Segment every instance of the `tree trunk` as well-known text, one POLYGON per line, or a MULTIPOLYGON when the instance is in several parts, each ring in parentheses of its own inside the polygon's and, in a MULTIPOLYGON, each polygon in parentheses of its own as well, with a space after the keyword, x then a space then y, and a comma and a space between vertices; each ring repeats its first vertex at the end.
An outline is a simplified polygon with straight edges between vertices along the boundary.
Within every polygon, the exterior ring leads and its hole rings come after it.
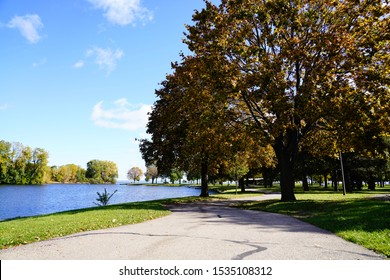
POLYGON ((352 186, 351 178, 350 169, 347 167, 345 171, 345 188, 346 192, 351 193, 353 191, 352 186))
POLYGON ((324 176, 324 186, 326 190, 328 187, 328 177, 327 179, 328 175, 326 172, 323 176, 324 176))
MULTIPOLYGON (((320 175, 318 176, 319 180, 318 179, 319 186, 322 186, 322 176, 320 175)), ((313 185, 313 178, 311 177, 312 178, 311 185, 313 185)))
POLYGON ((263 180, 264 188, 267 188, 268 186, 269 179, 270 175, 270 171, 269 173, 268 169, 265 168, 262 173, 263 177, 263 180))
MULTIPOLYGON (((303 190, 305 191, 309 191, 308 177, 306 165, 306 153, 302 152, 301 155, 302 159, 301 165, 302 163, 302 182, 303 190)), ((313 181, 311 177, 311 186, 313 181)))
POLYGON ((332 186, 334 190, 334 191, 338 191, 338 176, 337 171, 335 168, 332 172, 332 186))
POLYGON ((295 196, 294 191, 295 182, 293 174, 293 162, 292 162, 288 160, 284 160, 284 161, 280 163, 280 178, 281 196, 281 200, 284 201, 294 201, 296 200, 295 196))
POLYGON ((357 190, 361 191, 363 187, 363 181, 360 179, 356 179, 355 184, 355 188, 356 186, 357 190))
POLYGON ((245 192, 245 178, 243 177, 239 179, 239 186, 241 190, 241 192, 245 192))
POLYGON ((203 160, 201 164, 201 192, 200 197, 208 197, 209 195, 208 178, 208 162, 207 160, 203 160))
POLYGON ((306 175, 303 175, 302 182, 303 186, 303 190, 305 191, 309 191, 309 187, 308 180, 306 175))
POLYGON ((297 131, 293 130, 288 130, 286 133, 286 137, 282 135, 275 139, 274 149, 278 162, 280 170, 280 176, 281 198, 282 201, 294 201, 296 200, 294 192, 295 181, 294 178, 294 167, 295 159, 298 148, 298 144, 297 131))
POLYGON ((371 190, 375 190, 376 185, 375 180, 371 175, 368 181, 368 189, 371 190))

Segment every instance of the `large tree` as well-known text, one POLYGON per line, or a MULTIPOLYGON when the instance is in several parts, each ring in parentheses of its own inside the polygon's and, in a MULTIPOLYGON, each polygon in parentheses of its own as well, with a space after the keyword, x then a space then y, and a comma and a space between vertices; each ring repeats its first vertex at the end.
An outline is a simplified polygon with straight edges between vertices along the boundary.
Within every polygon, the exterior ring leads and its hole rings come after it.
POLYGON ((142 140, 140 146, 141 151, 147 164, 156 164, 160 173, 168 176, 173 168, 193 173, 201 174, 201 196, 209 196, 208 181, 208 176, 216 174, 221 166, 234 159, 237 152, 245 150, 250 146, 246 140, 250 134, 243 133, 242 126, 237 126, 236 122, 238 117, 235 106, 230 106, 221 94, 224 90, 223 84, 217 88, 214 83, 215 75, 221 79, 221 71, 214 71, 220 66, 218 61, 204 57, 183 56, 182 62, 173 64, 173 74, 167 76, 160 89, 155 92, 158 98, 149 119, 147 132, 152 136, 150 140, 142 140))
POLYGON ((195 55, 221 62, 218 70, 224 78, 229 71, 231 77, 229 82, 214 75, 214 86, 220 86, 223 82, 225 89, 225 100, 234 106, 240 106, 245 123, 249 115, 253 120, 252 128, 272 145, 276 155, 281 174, 280 179, 282 200, 287 201, 295 200, 294 189, 294 164, 301 144, 304 139, 325 129, 334 131, 338 140, 337 149, 354 149, 354 139, 364 136, 366 141, 378 139, 380 133, 389 132, 389 60, 390 48, 388 27, 390 26, 389 5, 387 0, 336 1, 330 0, 317 1, 307 0, 270 0, 266 1, 250 0, 235 1, 231 0, 222 0, 219 7, 206 0, 206 8, 195 13, 193 17, 195 24, 189 27, 186 42, 195 55))

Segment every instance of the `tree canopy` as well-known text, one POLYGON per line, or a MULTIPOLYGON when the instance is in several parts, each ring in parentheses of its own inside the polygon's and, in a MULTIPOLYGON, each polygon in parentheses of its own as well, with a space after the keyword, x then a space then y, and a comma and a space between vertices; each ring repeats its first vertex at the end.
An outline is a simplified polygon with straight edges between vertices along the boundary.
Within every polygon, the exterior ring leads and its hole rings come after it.
POLYGON ((98 160, 92 160, 87 163, 86 178, 90 179, 90 182, 97 184, 106 183, 115 183, 117 178, 118 178, 118 170, 117 166, 114 162, 110 161, 98 160))
POLYGON ((145 179, 147 182, 151 179, 152 181, 152 185, 154 182, 154 180, 156 180, 156 182, 159 175, 158 168, 154 165, 150 165, 147 167, 147 171, 145 173, 145 179))
POLYGON ((137 167, 133 167, 128 171, 127 176, 127 177, 129 180, 133 180, 135 184, 135 181, 140 181, 141 177, 143 174, 143 172, 141 168, 137 167))
POLYGON ((183 55, 182 62, 173 64, 173 72, 162 85, 162 89, 157 91, 158 100, 150 117, 148 129, 153 139, 147 143, 149 156, 154 155, 158 166, 169 163, 185 162, 188 168, 192 162, 197 165, 216 159, 220 163, 225 156, 232 158, 248 150, 242 147, 231 149, 245 137, 261 147, 272 146, 279 166, 282 201, 295 200, 294 189, 294 168, 299 150, 318 152, 322 143, 329 143, 321 152, 333 156, 339 152, 355 151, 372 155, 382 153, 384 136, 389 134, 389 111, 390 45, 388 28, 390 24, 389 1, 377 0, 348 1, 276 0, 261 1, 253 0, 222 0, 219 6, 205 0, 206 7, 193 15, 194 25, 188 25, 185 42, 193 53, 187 57, 183 55))

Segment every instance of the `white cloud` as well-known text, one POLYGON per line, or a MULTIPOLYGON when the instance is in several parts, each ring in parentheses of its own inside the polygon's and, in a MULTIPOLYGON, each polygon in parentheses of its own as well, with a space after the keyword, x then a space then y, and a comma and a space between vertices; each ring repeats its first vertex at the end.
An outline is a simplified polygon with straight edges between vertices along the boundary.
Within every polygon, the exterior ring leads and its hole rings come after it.
POLYGON ((143 104, 133 105, 128 102, 126 98, 121 98, 123 99, 116 100, 113 107, 107 109, 103 108, 103 101, 96 104, 93 108, 91 116, 92 121, 98 126, 108 128, 121 129, 133 131, 145 129, 146 125, 148 121, 148 113, 152 110, 152 106, 143 104))
POLYGON ((73 68, 80 68, 84 67, 85 63, 83 60, 80 60, 76 62, 73 66, 73 68))
POLYGON ((19 30, 23 36, 27 39, 28 42, 33 44, 38 42, 41 38, 41 37, 38 32, 39 29, 43 28, 43 24, 40 17, 38 15, 34 14, 33 15, 27 14, 29 15, 21 16, 15 16, 8 22, 7 27, 11 28, 15 28, 19 30))
POLYGON ((104 15, 110 23, 121 25, 124 26, 130 24, 134 24, 137 22, 144 22, 149 21, 153 19, 153 13, 149 10, 141 5, 141 0, 87 0, 96 8, 101 9, 105 12, 104 15))
MULTIPOLYGON (((95 63, 98 64, 100 69, 106 70, 107 75, 109 75, 116 67, 118 61, 122 58, 124 54, 122 50, 120 49, 113 51, 109 48, 106 49, 102 48, 95 47, 88 50, 87 51, 86 56, 89 57, 94 57, 95 59, 95 63)), ((76 66, 77 62, 75 65, 76 66)))

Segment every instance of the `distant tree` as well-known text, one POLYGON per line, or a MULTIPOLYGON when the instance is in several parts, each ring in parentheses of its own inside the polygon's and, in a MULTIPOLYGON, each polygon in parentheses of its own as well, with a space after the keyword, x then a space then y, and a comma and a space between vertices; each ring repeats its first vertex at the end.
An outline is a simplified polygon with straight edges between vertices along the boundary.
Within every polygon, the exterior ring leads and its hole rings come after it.
POLYGON ((28 165, 28 174, 29 184, 40 184, 45 183, 45 179, 47 178, 46 173, 48 171, 47 167, 49 154, 45 150, 40 148, 37 148, 32 151, 32 155, 31 160, 28 165))
POLYGON ((177 169, 173 169, 171 172, 169 177, 172 184, 176 183, 175 182, 175 181, 179 181, 180 184, 181 182, 181 181, 184 175, 184 172, 177 169))
POLYGON ((47 167, 48 159, 48 154, 44 149, 38 148, 32 149, 29 147, 16 142, 12 143, 4 141, 0 141, 0 184, 41 184, 46 183, 48 178, 47 174, 49 171, 47 167))
POLYGON ((44 168, 43 175, 44 173, 43 178, 43 182, 44 184, 52 182, 51 171, 51 169, 47 164, 44 168))
POLYGON ((110 161, 95 160, 91 160, 91 161, 87 163, 86 178, 88 178, 92 184, 93 183, 99 184, 106 183, 115 183, 118 176, 118 171, 117 167, 115 163, 110 161))
POLYGON ((116 179, 118 178, 118 170, 117 166, 114 162, 110 161, 103 161, 103 166, 104 166, 102 174, 102 178, 105 183, 116 183, 116 179))
POLYGON ((191 170, 187 172, 186 176, 189 181, 193 181, 197 183, 198 185, 198 181, 202 178, 201 177, 200 171, 196 170, 191 170))
MULTIPOLYGON (((237 154, 230 163, 230 165, 228 171, 229 177, 235 181, 236 183, 236 194, 237 192, 237 188, 239 184, 239 182, 249 171, 248 160, 244 157, 246 156, 241 154, 237 154)), ((241 190, 244 191, 245 189, 243 185, 241 190)))
POLYGON ((156 166, 154 165, 149 165, 147 168, 147 170, 145 174, 145 180, 148 181, 151 179, 152 180, 152 184, 154 184, 154 179, 155 181, 158 177, 158 170, 156 166))
POLYGON ((343 158, 344 160, 344 167, 345 179, 347 191, 351 192, 354 188, 361 190, 363 186, 363 182, 367 183, 369 190, 375 190, 376 186, 376 183, 380 183, 384 179, 384 175, 386 171, 388 162, 384 159, 364 157, 360 156, 355 153, 346 153, 343 158))
POLYGON ((142 169, 138 167, 133 167, 128 171, 127 176, 127 177, 129 180, 133 180, 134 184, 136 181, 140 181, 141 177, 143 173, 142 169))
POLYGON ((9 171, 11 172, 12 183, 14 184, 18 184, 22 185, 27 184, 29 183, 29 179, 27 174, 27 166, 30 160, 32 154, 31 149, 30 147, 26 147, 21 144, 22 143, 17 142, 12 144, 11 149, 12 167, 9 171))
POLYGON ((55 166, 51 166, 51 180, 56 182, 67 183, 76 183, 87 182, 88 180, 86 177, 86 170, 77 165, 73 164, 68 164, 59 167, 55 166))
POLYGON ((72 174, 72 166, 70 165, 64 165, 59 168, 59 172, 61 180, 60 182, 63 183, 68 183, 75 182, 75 174, 72 174))
POLYGON ((1 139, 0 144, 0 184, 6 184, 10 183, 11 179, 10 176, 9 171, 11 167, 11 148, 12 144, 1 139))
POLYGON ((76 182, 77 182, 81 183, 86 182, 88 181, 86 177, 86 170, 83 168, 79 166, 76 167, 78 167, 76 171, 76 182))
POLYGON ((51 166, 50 169, 51 177, 51 181, 54 182, 61 182, 62 178, 61 178, 59 170, 61 169, 57 166, 51 166))

